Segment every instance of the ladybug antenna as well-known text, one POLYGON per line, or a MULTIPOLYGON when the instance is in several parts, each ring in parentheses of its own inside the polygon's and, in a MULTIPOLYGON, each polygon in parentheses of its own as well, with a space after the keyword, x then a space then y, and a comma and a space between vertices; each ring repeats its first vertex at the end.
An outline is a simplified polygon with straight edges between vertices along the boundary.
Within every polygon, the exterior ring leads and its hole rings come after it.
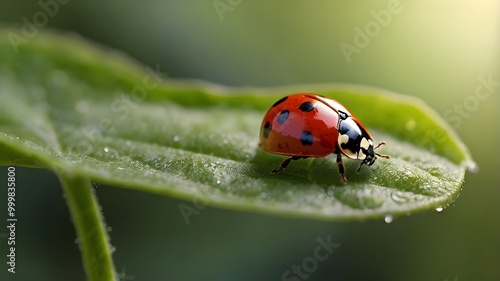
MULTIPOLYGON (((375 153, 376 155, 382 158, 390 159, 390 156, 377 153, 376 151, 375 153)), ((381 141, 374 149, 375 150, 379 148, 380 146, 385 145, 386 145, 386 142, 385 141, 381 141)))
POLYGON ((381 141, 374 149, 375 150, 379 148, 380 146, 385 145, 386 145, 386 142, 385 141, 381 141))

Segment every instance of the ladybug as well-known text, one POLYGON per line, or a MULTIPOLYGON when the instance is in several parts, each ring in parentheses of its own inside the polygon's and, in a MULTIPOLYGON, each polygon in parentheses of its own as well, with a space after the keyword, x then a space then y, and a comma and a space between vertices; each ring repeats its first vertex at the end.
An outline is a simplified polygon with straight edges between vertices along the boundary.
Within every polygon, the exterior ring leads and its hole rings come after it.
POLYGON ((351 159, 359 159, 361 163, 357 171, 359 172, 363 164, 372 165, 378 157, 389 158, 389 156, 378 154, 374 150, 386 143, 383 141, 373 147, 373 138, 363 124, 344 106, 335 100, 311 93, 298 93, 284 97, 273 104, 264 117, 260 131, 260 147, 265 151, 276 154, 290 156, 281 163, 279 167, 271 171, 272 175, 286 168, 291 161, 313 157, 324 157, 332 153, 337 154, 337 162, 342 183, 347 184, 342 158, 342 154, 351 159))

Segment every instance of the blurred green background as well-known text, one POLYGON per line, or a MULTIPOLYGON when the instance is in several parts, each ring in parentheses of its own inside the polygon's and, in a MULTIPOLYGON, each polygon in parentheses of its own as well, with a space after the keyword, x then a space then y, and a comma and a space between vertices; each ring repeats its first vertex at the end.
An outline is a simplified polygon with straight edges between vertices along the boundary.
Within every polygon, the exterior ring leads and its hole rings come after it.
MULTIPOLYGON (((467 173, 462 193, 454 205, 440 213, 428 212, 397 219, 390 224, 379 221, 336 223, 284 218, 210 208, 204 209, 186 224, 178 208, 182 201, 131 190, 99 185, 97 193, 111 231, 116 266, 123 280, 282 280, 282 274, 313 254, 318 238, 330 236, 332 241, 341 245, 308 276, 306 280, 500 280, 500 212, 499 208, 500 128, 500 2, 496 0, 474 1, 409 1, 280 1, 219 0, 195 1, 99 1, 59 0, 58 10, 48 19, 45 27, 75 32, 92 40, 119 50, 152 67, 158 65, 173 78, 194 78, 234 86, 273 86, 306 83, 340 82, 375 86, 422 98, 454 127, 470 149, 480 168, 479 174, 467 173), (488 97, 480 100, 473 96, 481 83, 479 77, 496 82, 480 91, 488 97), (346 56, 340 47, 348 44, 352 53, 346 56)), ((74 230, 57 178, 49 171, 18 168, 17 177, 18 226, 17 231, 17 273, 13 276, 2 269, 0 280, 85 280, 74 230)), ((0 1, 0 22, 22 25, 24 16, 31 23, 36 12, 45 11, 37 1, 0 1)), ((5 267, 6 239, 0 236, 1 262, 5 267)), ((6 192, 0 192, 1 211, 6 219, 6 192)), ((0 182, 6 187, 6 167, 0 167, 0 182)), ((2 227, 0 235, 8 230, 2 227)))

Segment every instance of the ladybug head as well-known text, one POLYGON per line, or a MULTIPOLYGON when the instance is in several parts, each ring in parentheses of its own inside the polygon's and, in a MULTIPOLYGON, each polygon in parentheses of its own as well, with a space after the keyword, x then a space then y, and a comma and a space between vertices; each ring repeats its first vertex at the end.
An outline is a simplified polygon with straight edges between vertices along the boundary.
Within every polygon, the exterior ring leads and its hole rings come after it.
POLYGON ((362 161, 358 170, 359 171, 362 165, 366 165, 370 166, 374 163, 378 156, 385 158, 389 157, 375 152, 375 150, 386 142, 381 142, 374 148, 372 138, 363 126, 356 122, 357 121, 347 114, 339 110, 339 116, 340 118, 338 128, 339 133, 338 142, 338 148, 342 154, 352 159, 358 159, 362 161))
MULTIPOLYGON (((377 158, 374 151, 372 140, 368 140, 368 143, 364 148, 361 144, 360 149, 360 155, 364 155, 364 157, 360 166, 364 164, 370 166, 374 163, 377 158)), ((359 155, 358 158, 359 159, 360 159, 359 155)))
POLYGON ((357 172, 359 172, 363 164, 370 166, 374 163, 377 158, 378 155, 378 157, 387 158, 391 158, 387 155, 383 155, 373 151, 383 145, 387 144, 383 141, 381 142, 374 148, 371 140, 370 139, 370 144, 368 150, 367 148, 368 153, 361 163, 358 169, 357 168, 357 172))

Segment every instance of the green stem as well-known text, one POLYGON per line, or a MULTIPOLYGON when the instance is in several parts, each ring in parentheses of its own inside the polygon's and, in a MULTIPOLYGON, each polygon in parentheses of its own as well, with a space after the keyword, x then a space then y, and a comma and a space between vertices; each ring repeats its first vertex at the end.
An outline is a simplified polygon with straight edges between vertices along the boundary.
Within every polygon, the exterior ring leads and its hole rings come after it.
POLYGON ((72 175, 69 173, 63 173, 59 175, 66 196, 67 202, 76 230, 85 270, 89 281, 98 281, 96 280, 111 281, 116 280, 115 274, 115 270, 111 254, 109 239, 100 210, 96 196, 94 195, 90 181, 86 178, 72 175))

